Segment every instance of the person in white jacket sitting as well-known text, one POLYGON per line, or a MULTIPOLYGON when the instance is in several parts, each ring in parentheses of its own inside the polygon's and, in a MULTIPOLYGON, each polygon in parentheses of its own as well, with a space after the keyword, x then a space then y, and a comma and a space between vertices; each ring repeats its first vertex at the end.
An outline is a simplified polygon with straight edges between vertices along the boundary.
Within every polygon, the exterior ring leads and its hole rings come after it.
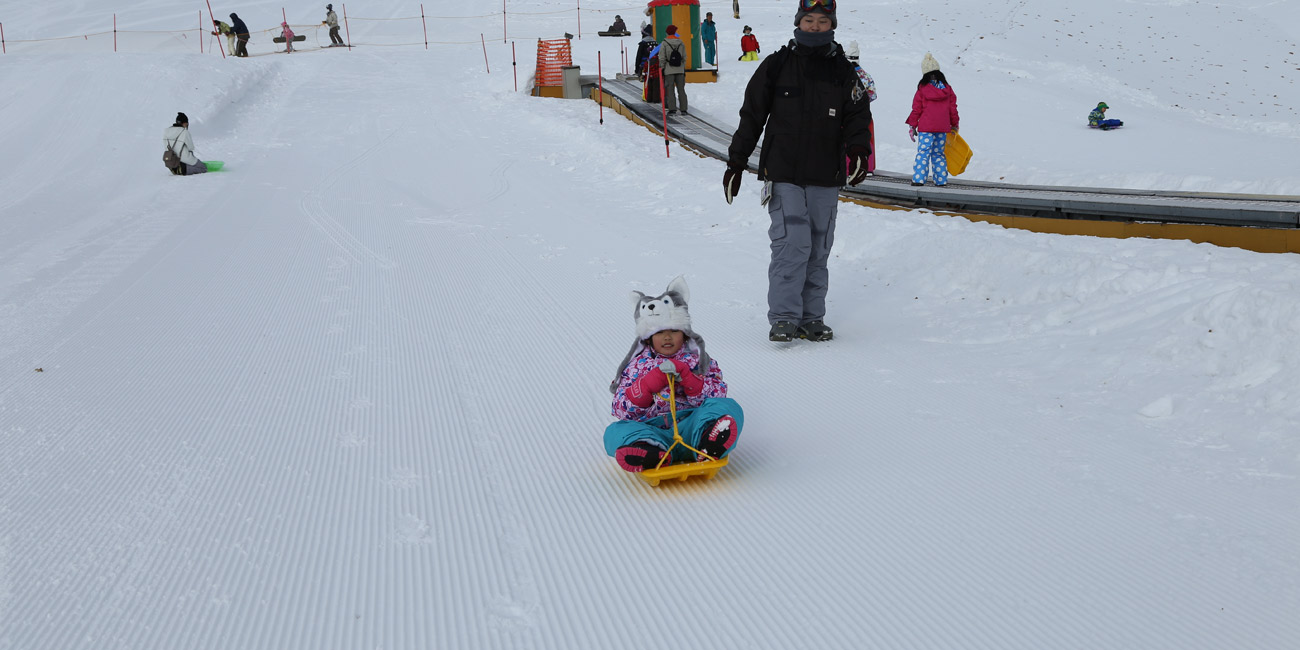
POLYGON ((179 157, 181 162, 179 175, 188 175, 204 173, 208 171, 207 167, 195 154, 193 142, 188 127, 188 117, 182 112, 177 114, 175 123, 164 131, 164 144, 179 157))

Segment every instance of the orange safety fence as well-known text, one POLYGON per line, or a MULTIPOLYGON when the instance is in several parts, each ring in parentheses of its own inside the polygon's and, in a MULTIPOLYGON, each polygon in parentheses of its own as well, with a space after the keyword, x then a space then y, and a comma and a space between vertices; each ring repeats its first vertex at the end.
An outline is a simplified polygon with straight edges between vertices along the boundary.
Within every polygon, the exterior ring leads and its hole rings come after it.
POLYGON ((572 53, 570 41, 566 39, 538 40, 536 72, 536 86, 559 86, 563 85, 562 67, 572 66, 572 53))

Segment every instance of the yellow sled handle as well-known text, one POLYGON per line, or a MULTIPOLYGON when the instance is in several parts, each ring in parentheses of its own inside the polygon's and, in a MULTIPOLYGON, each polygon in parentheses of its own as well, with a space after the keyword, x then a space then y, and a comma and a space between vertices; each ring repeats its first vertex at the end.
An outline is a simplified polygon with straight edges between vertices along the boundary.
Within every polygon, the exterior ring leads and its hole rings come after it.
POLYGON ((674 375, 670 373, 665 373, 668 381, 670 414, 671 412, 672 419, 674 441, 667 451, 662 457, 655 469, 660 469, 671 456, 672 449, 679 445, 707 458, 712 461, 716 461, 717 459, 685 443, 680 434, 678 425, 677 412, 675 401, 675 386, 674 375))

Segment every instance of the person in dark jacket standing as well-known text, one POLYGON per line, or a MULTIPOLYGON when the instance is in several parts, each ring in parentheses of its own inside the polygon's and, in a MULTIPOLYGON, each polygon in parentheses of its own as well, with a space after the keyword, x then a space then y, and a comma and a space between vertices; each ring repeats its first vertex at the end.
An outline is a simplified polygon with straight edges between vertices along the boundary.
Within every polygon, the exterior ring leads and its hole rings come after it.
POLYGON ((650 58, 650 52, 659 45, 652 35, 652 28, 649 24, 642 27, 642 38, 638 45, 637 51, 635 57, 635 70, 642 82, 646 81, 647 75, 647 63, 650 58))
POLYGON ((250 32, 245 24, 234 12, 229 15, 231 19, 231 26, 237 38, 237 43, 234 56, 239 57, 248 57, 247 44, 250 38, 250 32))
POLYGON ((796 337, 816 341, 831 340, 834 332, 824 323, 829 277, 827 263, 833 242, 839 188, 847 183, 855 186, 867 176, 871 116, 866 90, 839 45, 834 42, 835 0, 798 0, 793 41, 759 65, 746 89, 738 127, 730 144, 727 168, 723 180, 725 197, 729 204, 737 194, 749 158, 764 133, 758 178, 770 184, 769 201, 771 254, 768 297, 769 340, 788 341, 796 337))

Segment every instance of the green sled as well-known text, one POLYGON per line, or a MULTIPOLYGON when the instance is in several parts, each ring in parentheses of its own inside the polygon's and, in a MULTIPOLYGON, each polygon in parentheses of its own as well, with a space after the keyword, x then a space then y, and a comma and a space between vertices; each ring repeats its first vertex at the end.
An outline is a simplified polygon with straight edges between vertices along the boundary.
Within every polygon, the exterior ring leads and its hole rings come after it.
POLYGON ((224 161, 204 161, 207 171, 212 172, 221 171, 224 166, 224 161))

